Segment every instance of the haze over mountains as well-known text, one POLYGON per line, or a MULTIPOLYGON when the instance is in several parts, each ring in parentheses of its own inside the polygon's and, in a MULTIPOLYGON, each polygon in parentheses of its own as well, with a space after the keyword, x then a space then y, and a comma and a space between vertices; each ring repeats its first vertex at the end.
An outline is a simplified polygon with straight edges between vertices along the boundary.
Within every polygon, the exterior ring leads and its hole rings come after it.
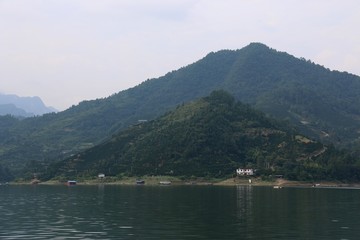
POLYGON ((18 117, 30 117, 32 116, 41 115, 52 112, 56 112, 57 110, 51 107, 47 107, 40 98, 36 96, 34 97, 21 97, 14 94, 6 94, 0 93, 0 115, 12 115, 18 117))
POLYGON ((199 61, 155 79, 150 79, 135 87, 125 90, 106 98, 83 102, 62 112, 46 114, 40 117, 18 120, 7 116, 0 118, 0 163, 15 169, 19 169, 31 161, 38 161, 44 164, 59 160, 100 143, 114 134, 125 129, 141 120, 152 120, 179 105, 209 95, 212 91, 221 89, 225 90, 239 100, 278 119, 287 121, 295 126, 303 134, 315 139, 350 149, 358 149, 360 132, 360 77, 348 73, 329 70, 308 60, 296 58, 286 53, 277 51, 259 43, 253 43, 239 50, 223 50, 209 54, 199 61))

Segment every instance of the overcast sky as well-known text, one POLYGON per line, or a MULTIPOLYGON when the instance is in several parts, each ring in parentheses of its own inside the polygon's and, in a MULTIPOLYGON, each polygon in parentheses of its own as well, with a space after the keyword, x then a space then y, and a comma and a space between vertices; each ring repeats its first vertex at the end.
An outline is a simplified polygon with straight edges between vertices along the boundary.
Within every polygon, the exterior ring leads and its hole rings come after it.
POLYGON ((84 100, 101 98, 134 86, 150 78, 158 77, 198 60, 210 52, 225 49, 240 49, 252 42, 261 42, 280 51, 285 51, 297 57, 303 57, 331 69, 350 72, 360 76, 360 32, 360 0, 354 0, 120 0, 0 0, 0 92, 25 96, 40 96, 47 105, 63 110, 84 100))

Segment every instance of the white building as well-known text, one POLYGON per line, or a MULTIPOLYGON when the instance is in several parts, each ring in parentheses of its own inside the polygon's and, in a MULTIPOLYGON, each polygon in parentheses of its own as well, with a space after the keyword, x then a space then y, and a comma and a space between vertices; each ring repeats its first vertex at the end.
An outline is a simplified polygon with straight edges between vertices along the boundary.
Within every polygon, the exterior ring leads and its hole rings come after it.
POLYGON ((236 170, 237 175, 240 176, 238 175, 243 176, 250 176, 254 175, 254 170, 252 169, 242 169, 240 168, 236 170))
POLYGON ((98 176, 98 178, 102 179, 105 178, 105 174, 101 173, 99 173, 98 176))

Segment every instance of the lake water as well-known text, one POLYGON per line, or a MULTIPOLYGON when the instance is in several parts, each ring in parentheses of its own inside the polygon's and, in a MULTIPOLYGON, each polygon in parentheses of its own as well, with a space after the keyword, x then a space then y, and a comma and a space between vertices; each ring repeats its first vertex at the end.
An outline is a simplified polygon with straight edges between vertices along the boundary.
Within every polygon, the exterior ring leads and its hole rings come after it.
POLYGON ((207 186, 75 186, 11 186, 0 186, 0 239, 215 239, 300 239, 336 239, 340 240, 351 239, 360 239, 360 189, 291 188, 274 189, 270 187, 240 186, 229 187, 207 186))

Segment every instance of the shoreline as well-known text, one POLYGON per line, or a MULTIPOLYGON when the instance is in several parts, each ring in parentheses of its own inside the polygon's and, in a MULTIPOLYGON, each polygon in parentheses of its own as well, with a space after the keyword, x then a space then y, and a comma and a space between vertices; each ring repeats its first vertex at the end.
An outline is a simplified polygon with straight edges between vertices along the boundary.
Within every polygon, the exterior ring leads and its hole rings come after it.
MULTIPOLYGON (((211 185, 216 186, 265 186, 277 188, 290 187, 306 187, 329 188, 360 188, 360 183, 356 182, 352 183, 346 183, 335 181, 318 181, 314 182, 292 181, 284 179, 277 179, 273 181, 265 181, 258 178, 241 178, 217 179, 210 179, 212 180, 198 178, 194 179, 187 179, 183 180, 175 177, 161 176, 149 177, 139 178, 131 177, 119 180, 120 179, 114 179, 109 177, 104 179, 99 179, 81 180, 77 181, 76 185, 84 186, 99 185, 125 185, 129 186, 134 185, 143 185, 152 186, 163 185, 159 182, 166 182, 170 185, 180 186, 181 185, 192 185, 207 186, 211 185), (137 184, 135 181, 139 179, 144 180, 144 184, 137 184), (251 179, 251 182, 248 180, 251 179)), ((52 180, 43 182, 39 181, 35 184, 30 182, 11 182, 6 185, 66 185, 66 182, 52 180)))

